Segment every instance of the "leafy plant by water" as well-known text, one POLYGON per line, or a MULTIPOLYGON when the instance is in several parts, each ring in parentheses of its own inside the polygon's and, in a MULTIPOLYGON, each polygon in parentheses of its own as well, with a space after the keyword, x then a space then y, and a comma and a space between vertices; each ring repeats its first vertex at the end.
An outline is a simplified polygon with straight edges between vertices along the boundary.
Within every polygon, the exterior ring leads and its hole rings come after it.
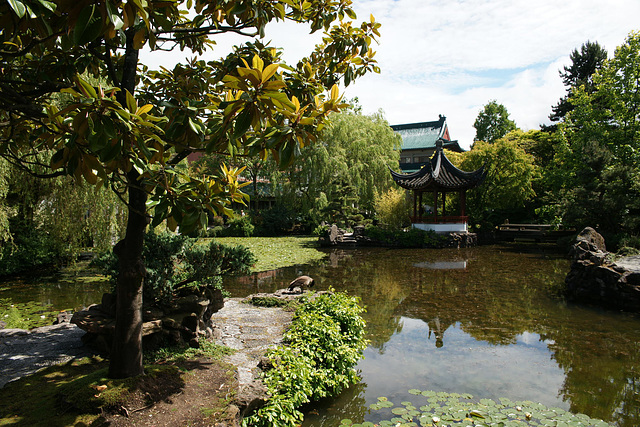
MULTIPOLYGON (((146 275, 144 280, 143 291, 145 301, 167 302, 171 300, 176 293, 182 289, 203 287, 221 288, 221 276, 227 274, 245 274, 249 272, 251 267, 256 261, 255 256, 244 246, 226 246, 210 240, 207 245, 196 243, 196 239, 170 233, 159 233, 149 232, 145 237, 143 253, 146 265, 146 275)), ((94 259, 93 264, 103 270, 105 274, 110 276, 114 286, 117 279, 119 270, 117 257, 112 251, 94 259)))
POLYGON ((354 368, 368 342, 364 336, 365 323, 360 315, 365 310, 358 305, 358 299, 342 293, 328 293, 304 300, 296 311, 296 315, 289 330, 284 335, 285 345, 271 351, 267 354, 274 367, 265 373, 263 380, 272 397, 267 404, 242 422, 244 426, 275 427, 294 427, 302 421, 303 415, 297 408, 308 402, 335 395, 359 379, 354 368))
POLYGON ((340 426, 359 427, 369 427, 378 426, 382 427, 427 426, 458 426, 462 427, 483 426, 512 427, 519 426, 548 426, 561 427, 584 426, 604 427, 610 425, 603 421, 591 418, 584 414, 573 414, 560 408, 549 408, 542 404, 529 401, 513 401, 502 397, 498 402, 490 399, 475 400, 472 395, 467 393, 463 394, 429 391, 422 391, 418 389, 412 389, 408 392, 415 396, 414 402, 406 401, 397 406, 385 397, 379 397, 377 402, 369 406, 371 410, 380 412, 380 416, 386 418, 375 424, 371 422, 355 423, 349 419, 343 419, 340 426))

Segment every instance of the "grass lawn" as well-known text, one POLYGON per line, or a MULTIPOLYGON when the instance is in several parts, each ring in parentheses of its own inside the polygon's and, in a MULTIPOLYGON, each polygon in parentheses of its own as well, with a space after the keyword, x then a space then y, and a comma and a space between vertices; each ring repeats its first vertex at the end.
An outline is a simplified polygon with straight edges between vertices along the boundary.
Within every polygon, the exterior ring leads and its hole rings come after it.
MULTIPOLYGON (((296 265, 303 264, 307 264, 324 258, 327 254, 319 250, 318 239, 313 236, 287 236, 285 237, 230 237, 214 238, 217 242, 231 246, 243 245, 251 250, 258 260, 254 266, 251 272, 258 272, 296 265)), ((209 239, 200 239, 203 241, 209 241, 209 239)))

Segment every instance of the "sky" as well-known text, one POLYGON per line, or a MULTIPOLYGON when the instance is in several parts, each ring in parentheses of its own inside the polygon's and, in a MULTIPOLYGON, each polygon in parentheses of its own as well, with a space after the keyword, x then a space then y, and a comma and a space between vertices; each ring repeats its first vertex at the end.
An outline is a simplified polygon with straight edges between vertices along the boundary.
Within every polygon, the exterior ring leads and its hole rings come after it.
MULTIPOLYGON (((359 21, 368 20, 371 13, 382 25, 379 43, 373 46, 382 73, 367 75, 343 90, 347 100, 357 96, 365 114, 381 110, 390 124, 402 124, 437 120, 440 114, 446 116, 451 138, 458 141, 463 148, 469 149, 475 135, 474 121, 484 105, 493 99, 505 106, 518 127, 524 130, 538 129, 541 124, 547 124, 551 109, 566 92, 559 73, 563 66, 572 64, 568 55, 587 41, 596 41, 612 55, 616 47, 624 43, 630 32, 640 30, 640 0, 352 0, 359 21)), ((322 34, 308 35, 307 26, 278 23, 267 25, 266 38, 272 46, 284 48, 284 61, 294 64, 312 51, 322 34)), ((222 56, 232 45, 245 42, 236 36, 216 39, 218 44, 214 50, 205 54, 205 59, 222 56)), ((145 54, 141 60, 152 67, 160 63, 167 66, 185 56, 179 52, 168 55, 145 54)))

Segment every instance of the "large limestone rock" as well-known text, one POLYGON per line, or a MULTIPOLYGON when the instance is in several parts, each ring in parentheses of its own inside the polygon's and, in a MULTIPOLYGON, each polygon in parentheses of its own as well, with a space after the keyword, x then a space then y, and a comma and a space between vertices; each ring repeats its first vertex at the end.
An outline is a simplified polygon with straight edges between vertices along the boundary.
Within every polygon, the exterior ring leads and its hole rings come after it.
POLYGON ((567 297, 570 299, 628 311, 640 312, 640 263, 635 265, 624 260, 614 263, 606 249, 604 238, 591 227, 588 227, 578 234, 570 252, 573 259, 570 270, 565 279, 567 297))

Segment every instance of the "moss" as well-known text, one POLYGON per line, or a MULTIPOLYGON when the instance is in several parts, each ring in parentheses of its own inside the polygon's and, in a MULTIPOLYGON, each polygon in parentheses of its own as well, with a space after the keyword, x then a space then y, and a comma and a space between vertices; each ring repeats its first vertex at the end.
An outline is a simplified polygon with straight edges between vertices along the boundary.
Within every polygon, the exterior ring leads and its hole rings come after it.
POLYGON ((80 413, 60 404, 60 388, 82 378, 88 374, 106 366, 106 362, 98 356, 70 362, 66 364, 50 367, 38 373, 8 384, 0 390, 0 425, 25 426, 50 426, 89 425, 98 419, 99 415, 92 413, 80 413))

